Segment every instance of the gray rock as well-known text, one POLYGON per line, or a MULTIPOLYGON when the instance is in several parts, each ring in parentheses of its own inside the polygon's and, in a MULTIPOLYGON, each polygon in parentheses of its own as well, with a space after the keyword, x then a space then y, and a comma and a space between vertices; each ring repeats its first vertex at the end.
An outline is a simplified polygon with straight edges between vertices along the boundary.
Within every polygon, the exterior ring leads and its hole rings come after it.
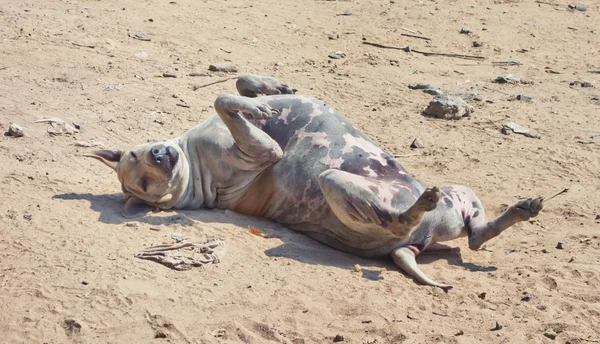
POLYGON ((16 137, 22 137, 24 136, 24 132, 22 127, 17 124, 13 123, 11 123, 9 127, 8 134, 9 136, 16 137))
POLYGON ((238 67, 234 63, 229 61, 224 61, 226 62, 221 62, 209 65, 209 69, 210 71, 219 72, 234 73, 238 71, 238 67))
POLYGON ((581 12, 587 11, 587 6, 585 5, 579 4, 575 6, 575 9, 579 11, 583 11, 581 12))
POLYGON ((471 32, 470 29, 466 28, 462 27, 464 28, 461 28, 460 33, 463 34, 469 34, 471 32))
POLYGON ((435 96, 428 106, 424 111, 424 114, 430 116, 443 119, 452 120, 452 119, 457 120, 467 116, 474 112, 473 106, 469 105, 461 98, 457 96, 441 95, 435 96))
POLYGON ((473 43, 473 47, 479 47, 483 46, 483 43, 480 41, 474 41, 473 43))
POLYGON ((564 249, 564 243, 562 242, 558 242, 556 248, 557 249, 562 249, 560 250, 564 249))

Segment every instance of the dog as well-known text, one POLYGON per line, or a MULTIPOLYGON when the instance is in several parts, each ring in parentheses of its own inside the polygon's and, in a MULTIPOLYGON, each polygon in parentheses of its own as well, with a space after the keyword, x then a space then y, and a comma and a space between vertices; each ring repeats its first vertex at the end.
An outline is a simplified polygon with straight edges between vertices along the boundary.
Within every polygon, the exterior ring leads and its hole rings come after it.
POLYGON ((464 186, 426 187, 409 174, 394 157, 386 152, 332 108, 316 98, 295 94, 291 87, 274 78, 248 74, 239 77, 235 85, 240 95, 220 95, 214 103, 216 114, 181 136, 167 141, 139 145, 127 151, 101 150, 88 155, 101 161, 116 172, 126 201, 123 211, 125 217, 144 216, 151 208, 170 209, 190 209, 209 208, 228 209, 239 213, 271 219, 333 248, 363 257, 391 256, 398 267, 421 283, 447 290, 453 286, 431 280, 418 268, 415 257, 433 244, 467 236, 470 249, 477 250, 483 244, 514 224, 537 216, 544 206, 543 197, 520 200, 494 220, 486 221, 483 205, 473 191, 464 186))

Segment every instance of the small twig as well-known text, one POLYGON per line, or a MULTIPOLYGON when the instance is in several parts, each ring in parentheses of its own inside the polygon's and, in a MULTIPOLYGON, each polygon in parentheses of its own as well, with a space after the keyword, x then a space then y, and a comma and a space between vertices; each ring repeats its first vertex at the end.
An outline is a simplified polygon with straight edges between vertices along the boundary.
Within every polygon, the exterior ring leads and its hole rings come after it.
POLYGON ((361 43, 368 45, 386 49, 391 49, 400 50, 408 52, 412 52, 421 54, 425 56, 440 56, 460 58, 467 59, 480 60, 484 60, 486 57, 478 56, 466 55, 460 54, 448 53, 426 52, 408 48, 410 47, 400 48, 402 47, 389 46, 378 43, 364 41, 361 43))
POLYGON ((372 42, 364 41, 363 40, 363 44, 364 44, 380 48, 388 49, 392 49, 406 51, 406 49, 404 48, 391 46, 387 46, 382 44, 372 42))
POLYGON ((564 188, 564 189, 553 195, 547 198, 543 198, 543 201, 546 202, 560 195, 569 191, 569 188, 564 188))
POLYGON ((493 114, 495 114, 503 112, 510 111, 510 108, 507 108, 499 110, 493 112, 493 114))
POLYGON ((178 103, 176 103, 176 106, 178 106, 186 108, 190 108, 190 106, 186 104, 178 103))
POLYGON ((162 77, 167 78, 177 78, 177 75, 176 74, 168 73, 164 73, 163 72, 162 77))
POLYGON ((417 31, 409 29, 404 27, 400 27, 400 29, 410 32, 414 34, 423 34, 419 31, 417 31))
POLYGON ((539 0, 536 0, 536 3, 549 5, 552 6, 561 6, 558 4, 552 3, 539 0))
POLYGON ((591 73, 600 74, 600 69, 596 70, 589 70, 586 72, 591 73))
POLYGON ((401 36, 403 36, 415 38, 421 39, 429 41, 433 39, 427 37, 415 35, 407 34, 402 33, 404 34, 401 34, 401 36))
POLYGON ((80 47, 82 47, 94 49, 95 47, 96 46, 90 45, 84 45, 76 43, 71 43, 74 45, 80 47))
POLYGON ((412 153, 410 154, 394 155, 394 158, 407 157, 414 156, 418 156, 422 154, 414 153, 412 153))
POLYGON ((8 69, 8 67, 1 67, 0 70, 4 70, 8 69))
POLYGON ((219 80, 206 84, 193 86, 193 90, 195 91, 201 88, 207 87, 212 85, 225 82, 230 80, 237 79, 237 75, 236 77, 232 77, 219 80))
POLYGON ((229 54, 233 52, 231 51, 229 51, 222 48, 219 49, 224 52, 229 54))
POLYGON ((497 62, 492 62, 492 65, 495 66, 519 66, 523 64, 517 61, 499 61, 497 62))
POLYGON ((433 312, 431 313, 438 316, 447 317, 450 315, 435 312, 433 312))
POLYGON ((205 77, 209 76, 209 77, 213 75, 206 73, 190 73, 187 75, 194 77, 205 77))

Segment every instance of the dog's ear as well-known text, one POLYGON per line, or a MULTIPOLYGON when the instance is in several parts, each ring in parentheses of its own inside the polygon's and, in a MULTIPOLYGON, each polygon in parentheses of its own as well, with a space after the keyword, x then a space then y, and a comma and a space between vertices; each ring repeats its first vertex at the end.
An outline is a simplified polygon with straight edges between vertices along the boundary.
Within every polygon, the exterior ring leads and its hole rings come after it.
POLYGON ((118 150, 99 150, 89 154, 84 154, 84 156, 89 157, 95 158, 95 159, 99 160, 111 168, 116 171, 117 166, 122 156, 122 151, 118 150))
POLYGON ((141 217, 145 215, 153 209, 143 201, 136 197, 131 196, 126 202, 124 207, 122 211, 122 215, 126 218, 132 218, 141 217))

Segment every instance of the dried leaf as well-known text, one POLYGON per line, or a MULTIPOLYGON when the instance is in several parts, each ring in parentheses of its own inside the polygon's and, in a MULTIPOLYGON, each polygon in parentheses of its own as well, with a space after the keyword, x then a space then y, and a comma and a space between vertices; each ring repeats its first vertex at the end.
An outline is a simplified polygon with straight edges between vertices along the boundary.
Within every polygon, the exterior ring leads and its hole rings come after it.
POLYGON ((263 238, 269 238, 269 235, 261 231, 256 228, 252 227, 248 227, 248 231, 252 234, 263 238))

